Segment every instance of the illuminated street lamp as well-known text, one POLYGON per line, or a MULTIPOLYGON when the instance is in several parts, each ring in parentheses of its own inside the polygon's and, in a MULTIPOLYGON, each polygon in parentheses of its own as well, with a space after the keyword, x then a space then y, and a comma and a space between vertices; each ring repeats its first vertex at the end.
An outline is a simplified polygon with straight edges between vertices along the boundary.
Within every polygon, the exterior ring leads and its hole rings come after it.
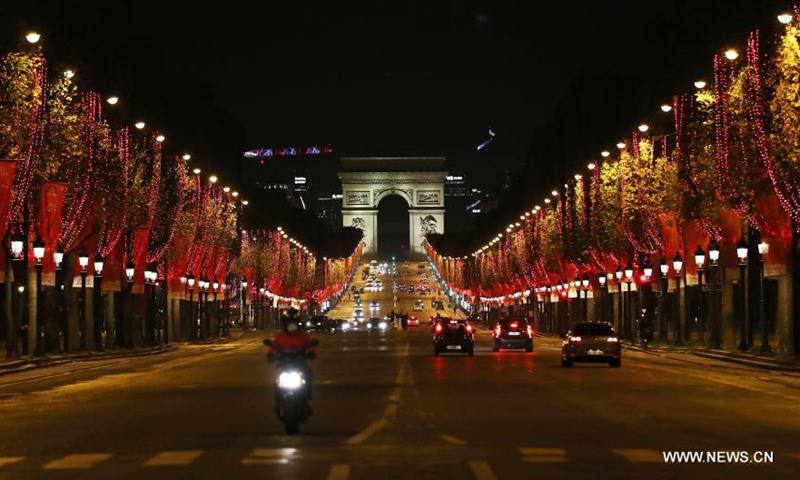
POLYGON ((665 113, 667 113, 671 112, 673 107, 671 105, 667 104, 662 104, 660 107, 661 111, 665 113))
POLYGON ((99 253, 95 253, 94 263, 93 261, 94 273, 93 285, 94 325, 93 331, 94 333, 94 349, 98 351, 103 350, 102 340, 104 313, 104 305, 102 301, 102 293, 101 289, 102 275, 104 264, 104 259, 99 253))
POLYGON ((743 236, 742 236, 737 244, 737 255, 739 259, 740 275, 739 281, 740 303, 740 309, 742 321, 740 326, 741 330, 739 350, 744 352, 748 350, 748 339, 749 321, 746 310, 745 293, 746 295, 745 281, 748 252, 748 246, 743 236))
POLYGON ((623 141, 621 141, 616 144, 616 145, 618 149, 622 150, 626 148, 627 146, 627 144, 623 141))
POLYGON ((760 349, 761 355, 773 354, 769 342, 769 323, 766 316, 765 305, 765 257, 769 250, 769 245, 762 237, 762 239, 758 246, 760 272, 759 301, 759 315, 762 337, 762 344, 760 349))
POLYGON ((784 24, 788 24, 792 21, 793 17, 793 15, 789 13, 784 13, 777 16, 777 17, 780 23, 784 24))
POLYGON ((606 158, 610 156, 610 152, 606 150, 605 150, 601 152, 601 156, 604 158, 606 158))
POLYGON ((109 96, 106 101, 110 105, 116 105, 119 101, 119 97, 115 96, 111 95, 113 96, 109 96))
POLYGON ((82 249, 78 256, 79 266, 80 266, 81 286, 79 318, 80 326, 82 333, 80 337, 80 349, 85 350, 88 346, 87 342, 89 337, 89 327, 86 316, 86 288, 87 268, 89 261, 89 256, 85 249, 82 249))
POLYGON ((129 260, 126 265, 125 270, 127 282, 129 284, 133 282, 135 270, 135 266, 131 259, 129 260))
POLYGON ((724 52, 725 57, 730 61, 734 61, 735 60, 739 57, 739 53, 734 49, 729 49, 724 52))
POLYGON ((24 244, 24 241, 21 236, 17 236, 12 239, 10 243, 11 245, 11 253, 14 260, 22 260, 24 244))
POLYGON ((694 86, 698 89, 702 89, 706 87, 707 84, 706 81, 702 80, 698 80, 694 82, 694 86))
POLYGON ((704 297, 703 290, 703 271, 706 259, 705 252, 699 244, 698 247, 694 254, 698 272, 699 295, 697 320, 699 324, 698 335, 698 343, 704 344, 704 329, 705 331, 703 312, 703 301, 704 297))
POLYGON ((161 134, 160 134, 156 136, 155 139, 157 142, 161 143, 165 141, 165 135, 161 134))
POLYGON ((141 121, 139 121, 134 124, 135 128, 139 129, 140 130, 144 129, 145 125, 146 125, 145 122, 141 121))
POLYGON ((36 337, 35 350, 38 355, 43 355, 43 338, 42 303, 42 271, 43 267, 42 260, 45 254, 45 243, 38 235, 33 244, 33 252, 36 262, 35 266, 36 272, 36 291, 37 295, 36 300, 36 337))
POLYGON ((676 253, 673 259, 673 268, 675 272, 676 286, 676 298, 675 333, 676 343, 678 344, 682 343, 682 339, 680 317, 680 287, 681 271, 683 264, 683 260, 679 252, 676 253))
POLYGON ((30 31, 32 32, 27 33, 25 37, 27 41, 31 44, 35 44, 39 42, 41 35, 34 31, 30 31))
POLYGON ((643 133, 647 132, 649 129, 649 125, 645 124, 642 124, 638 126, 638 130, 643 133))

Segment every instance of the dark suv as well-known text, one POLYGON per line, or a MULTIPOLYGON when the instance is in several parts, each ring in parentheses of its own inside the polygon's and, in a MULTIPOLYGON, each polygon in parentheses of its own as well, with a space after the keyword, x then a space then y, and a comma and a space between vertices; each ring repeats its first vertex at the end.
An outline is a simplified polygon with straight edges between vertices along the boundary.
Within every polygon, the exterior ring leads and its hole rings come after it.
POLYGON ((619 368, 621 364, 621 346, 616 332, 609 323, 591 322, 582 322, 574 325, 565 337, 562 346, 562 367, 572 367, 574 362, 608 362, 611 367, 619 368))
POLYGON ((433 333, 433 346, 434 356, 438 356, 442 352, 465 353, 473 357, 474 353, 474 330, 467 320, 443 317, 435 319, 432 327, 433 333))
POLYGON ((532 352, 534 348, 533 338, 534 334, 533 328, 525 318, 506 318, 500 320, 496 325, 493 334, 493 342, 492 351, 498 352, 501 349, 525 349, 526 352, 532 352))

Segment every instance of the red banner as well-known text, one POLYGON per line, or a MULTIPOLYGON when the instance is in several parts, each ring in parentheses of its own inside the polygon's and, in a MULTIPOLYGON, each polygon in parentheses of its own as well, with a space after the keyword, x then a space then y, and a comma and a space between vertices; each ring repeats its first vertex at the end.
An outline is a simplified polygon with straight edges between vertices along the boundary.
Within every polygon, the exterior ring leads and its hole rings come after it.
POLYGON ((172 259, 168 274, 168 282, 169 290, 176 293, 183 292, 185 287, 180 281, 181 276, 187 275, 187 264, 189 249, 190 239, 183 236, 176 236, 172 248, 172 259))
POLYGON ((764 270, 766 276, 778 276, 787 274, 792 237, 791 224, 788 216, 784 213, 776 196, 770 195, 761 198, 756 203, 756 210, 761 216, 764 222, 759 227, 762 237, 769 245, 768 251, 764 258, 764 270))
POLYGON ((675 254, 680 248, 680 236, 677 227, 677 222, 674 210, 667 212, 658 214, 658 219, 663 241, 664 249, 666 256, 670 261, 675 254))
POLYGON ((101 292, 117 292, 121 290, 121 277, 123 272, 122 267, 124 244, 124 240, 120 239, 111 251, 104 259, 104 263, 102 275, 101 292))
POLYGON ((697 276, 698 272, 697 264, 695 261, 695 252, 700 245, 706 253, 706 263, 707 261, 707 255, 710 237, 706 232, 702 230, 698 221, 687 221, 682 224, 683 237, 684 243, 684 269, 686 273, 686 281, 687 285, 696 285, 698 280, 697 276))
MULTIPOLYGON (((12 160, 0 160, 0 238, 5 234, 9 220, 11 202, 13 195, 13 184, 16 168, 16 161, 12 160)), ((0 255, 0 283, 4 282, 5 255, 0 255)))
POLYGON ((67 186, 66 184, 57 182, 44 182, 41 187, 39 219, 39 234, 45 245, 45 255, 42 261, 42 285, 49 286, 55 286, 55 263, 53 255, 58 246, 58 239, 61 229, 62 213, 67 186))
POLYGON ((133 261, 135 269, 134 276, 134 281, 132 287, 133 293, 144 293, 144 273, 147 266, 147 249, 149 238, 149 230, 145 228, 138 228, 133 233, 133 261))

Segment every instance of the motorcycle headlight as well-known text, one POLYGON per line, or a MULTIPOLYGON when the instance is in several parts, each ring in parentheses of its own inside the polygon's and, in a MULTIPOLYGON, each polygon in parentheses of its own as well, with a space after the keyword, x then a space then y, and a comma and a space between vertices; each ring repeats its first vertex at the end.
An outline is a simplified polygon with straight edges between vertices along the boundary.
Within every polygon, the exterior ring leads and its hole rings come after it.
POLYGON ((278 382, 278 386, 282 388, 293 389, 298 389, 303 383, 302 375, 298 372, 284 372, 279 375, 278 382))

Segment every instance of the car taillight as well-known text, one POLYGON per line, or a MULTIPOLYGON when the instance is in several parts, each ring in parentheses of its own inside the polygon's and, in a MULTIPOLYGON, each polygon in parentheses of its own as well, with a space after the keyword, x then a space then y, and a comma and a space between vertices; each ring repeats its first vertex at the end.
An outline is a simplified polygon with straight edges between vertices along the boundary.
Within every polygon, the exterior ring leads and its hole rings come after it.
POLYGON ((441 333, 442 331, 442 325, 437 323, 435 327, 435 331, 438 333, 441 333))
POLYGON ((617 337, 608 337, 607 340, 607 342, 612 343, 617 343, 619 341, 617 337))
POLYGON ((511 329, 517 329, 518 327, 518 323, 516 322, 514 322, 510 324, 511 329))
POLYGON ((466 327, 466 331, 471 333, 473 330, 471 326, 467 324, 466 327))
POLYGON ((527 326, 527 335, 532 338, 534 334, 532 327, 530 326, 531 325, 527 326))
POLYGON ((577 343, 582 341, 581 337, 579 336, 571 336, 570 339, 571 342, 573 342, 577 343))

